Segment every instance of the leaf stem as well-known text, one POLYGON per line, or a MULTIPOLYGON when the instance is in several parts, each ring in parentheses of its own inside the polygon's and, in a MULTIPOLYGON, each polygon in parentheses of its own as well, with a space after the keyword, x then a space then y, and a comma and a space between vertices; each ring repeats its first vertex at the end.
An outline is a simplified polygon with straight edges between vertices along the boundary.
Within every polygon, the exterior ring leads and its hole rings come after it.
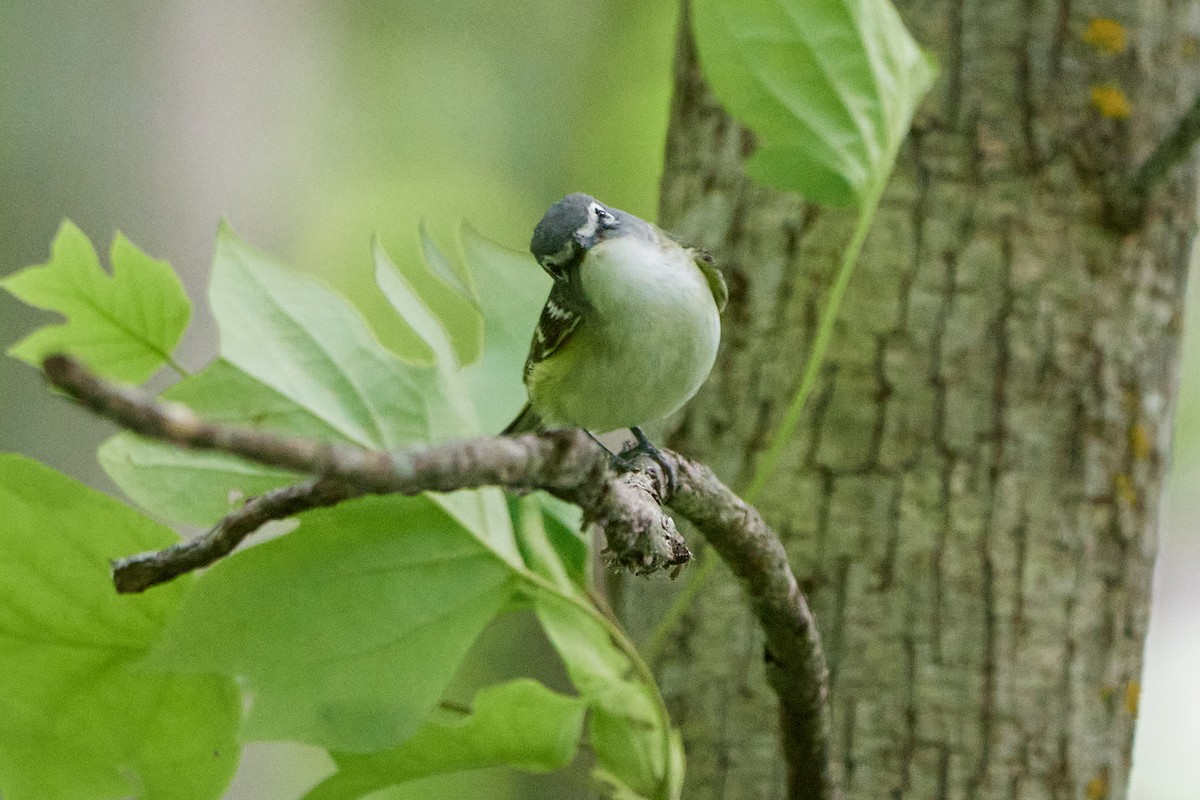
POLYGON ((165 362, 167 366, 174 370, 181 378, 185 378, 190 377, 191 373, 178 361, 170 354, 164 353, 165 362))
MULTIPOLYGON (((849 241, 843 253, 833 285, 825 302, 817 332, 798 388, 766 452, 758 461, 754 474, 746 488, 739 493, 748 504, 754 504, 774 472, 801 419, 807 400, 811 396, 835 327, 842 300, 872 224, 886 184, 886 175, 872 187, 865 200, 849 241)), ((710 577, 720 559, 707 548, 699 557, 687 581, 644 644, 643 649, 649 662, 656 663, 670 633, 682 620, 699 591, 710 577)))
POLYGON ((535 573, 528 572, 520 574, 533 588, 550 594, 569 603, 593 618, 601 627, 631 664, 640 681, 646 685, 662 724, 663 783, 668 786, 672 784, 670 773, 673 764, 670 716, 652 669, 620 625, 601 611, 587 598, 562 589, 550 581, 535 573))
POLYGON ((880 201, 885 181, 880 180, 867 197, 841 261, 835 280, 824 306, 819 326, 798 388, 766 452, 758 462, 753 478, 741 494, 747 503, 753 504, 773 474, 800 421, 807 401, 811 395, 830 343, 845 292, 857 263, 880 201))

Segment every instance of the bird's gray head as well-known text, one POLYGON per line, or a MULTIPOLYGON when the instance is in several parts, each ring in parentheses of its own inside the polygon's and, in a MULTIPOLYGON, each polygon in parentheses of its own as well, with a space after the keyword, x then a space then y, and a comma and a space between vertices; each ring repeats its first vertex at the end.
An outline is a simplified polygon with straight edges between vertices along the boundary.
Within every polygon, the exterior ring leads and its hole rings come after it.
POLYGON ((589 195, 581 193, 571 193, 550 208, 536 226, 530 244, 530 250, 541 265, 552 271, 562 267, 605 238, 615 234, 630 217, 625 213, 607 206, 589 195))

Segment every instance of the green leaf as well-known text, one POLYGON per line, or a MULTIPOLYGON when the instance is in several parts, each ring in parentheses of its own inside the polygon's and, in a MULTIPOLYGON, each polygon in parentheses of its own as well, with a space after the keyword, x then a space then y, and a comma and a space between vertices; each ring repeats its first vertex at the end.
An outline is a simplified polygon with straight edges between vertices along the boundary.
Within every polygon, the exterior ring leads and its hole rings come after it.
POLYGON ((339 771, 309 792, 303 800, 351 800, 395 784, 437 774, 505 765, 530 772, 546 772, 564 767, 575 759, 586 706, 581 699, 558 694, 530 679, 519 679, 483 689, 475 697, 471 715, 443 714, 444 720, 431 720, 399 748, 367 755, 332 753, 339 771))
MULTIPOLYGON (((246 499, 300 480, 301 476, 218 453, 185 450, 125 433, 116 434, 99 448, 99 460, 110 477, 130 497, 148 511, 174 521, 208 526, 240 506, 246 499)), ((188 405, 206 419, 261 428, 285 434, 345 442, 344 438, 321 420, 221 359, 202 371, 167 389, 163 397, 188 405)), ((476 538, 503 559, 514 565, 521 564, 503 494, 498 488, 430 495, 476 538)))
POLYGON ((457 364, 470 364, 478 360, 483 352, 483 322, 477 297, 471 286, 470 277, 465 270, 459 270, 436 245, 426 226, 422 224, 419 231, 425 270, 420 270, 416 264, 405 265, 404 273, 414 285, 424 301, 434 312, 446 328, 454 344, 457 364))
POLYGON ((528 569, 550 582, 565 594, 573 594, 586 585, 590 555, 587 541, 579 531, 578 519, 570 528, 559 515, 566 504, 542 492, 521 496, 507 496, 509 511, 521 556, 528 569))
POLYGON ((222 227, 218 238, 209 299, 220 330, 220 354, 232 364, 333 428, 345 440, 374 449, 396 449, 409 444, 447 439, 459 432, 465 423, 453 413, 454 406, 442 393, 433 367, 403 362, 377 340, 355 308, 314 278, 291 271, 240 240, 228 227, 222 227))
POLYGON ((550 279, 529 254, 511 250, 484 237, 465 223, 461 234, 464 253, 479 297, 484 329, 484 347, 482 357, 464 371, 469 390, 476 403, 482 431, 497 434, 514 418, 527 399, 522 374, 533 331, 549 292, 550 279))
POLYGON ((166 631, 150 663, 171 670, 221 673, 241 678, 253 699, 243 734, 248 739, 291 739, 339 750, 365 753, 395 746, 414 733, 424 721, 477 635, 512 595, 511 570, 427 497, 368 497, 303 515, 299 529, 219 563, 200 578, 166 631))
POLYGON ((578 507, 539 491, 533 495, 543 507, 543 525, 547 537, 568 575, 577 586, 590 586, 592 578, 592 540, 589 531, 583 530, 582 513, 578 507))
POLYGON ((68 322, 39 329, 10 348, 9 354, 38 368, 46 355, 63 352, 75 355, 100 374, 120 380, 137 383, 143 381, 165 363, 173 363, 171 355, 190 318, 191 308, 180 281, 167 262, 149 258, 118 232, 113 241, 111 252, 112 275, 106 274, 88 237, 68 220, 63 222, 53 244, 49 262, 26 268, 0 282, 13 295, 31 305, 63 314, 68 322))
POLYGON ((452 407, 453 413, 463 423, 461 429, 455 432, 458 437, 476 433, 475 412, 462 381, 451 335, 444 321, 432 312, 407 276, 395 264, 377 241, 374 248, 375 274, 377 284, 388 301, 432 356, 430 361, 441 394, 452 407))
MULTIPOLYGON (((187 404, 209 419, 385 450, 416 442, 437 441, 474 432, 473 413, 454 367, 445 363, 444 328, 380 250, 376 278, 416 333, 442 356, 436 364, 411 364, 398 358, 379 343, 355 309, 317 281, 289 270, 237 239, 226 227, 218 237, 211 294, 226 359, 170 389, 164 396, 187 404)), ((296 480, 295 476, 218 454, 187 452, 120 433, 101 448, 101 463, 123 490, 150 510, 174 520, 208 525, 238 506, 246 498, 296 480)), ((485 545, 516 566, 520 563, 502 493, 491 489, 433 496, 485 545)))
POLYGON ((618 800, 677 800, 681 797, 685 763, 682 741, 678 731, 672 729, 667 732, 667 756, 670 766, 664 777, 660 777, 662 770, 662 728, 642 728, 628 718, 602 708, 593 710, 588 725, 589 740, 598 760, 592 776, 608 789, 603 795, 618 800))
POLYGON ((695 0, 692 7, 697 47, 705 75, 728 112, 758 134, 759 147, 747 163, 747 173, 761 182, 798 192, 815 201, 841 205, 863 202, 888 178, 899 145, 907 133, 916 105, 931 86, 936 69, 908 32, 890 0, 695 0))
MULTIPOLYGON (((99 448, 99 459, 106 472, 123 491, 146 510, 171 520, 198 525, 209 525, 240 506, 244 499, 299 480, 299 476, 221 454, 186 450, 123 432, 109 439, 99 448)), ((170 387, 162 397, 187 405, 207 420, 251 426, 280 433, 333 441, 342 439, 333 428, 282 395, 250 377, 220 358, 202 371, 170 387)))
POLYGON ((212 675, 169 675, 146 673, 136 665, 153 646, 191 581, 184 579, 142 596, 118 596, 112 588, 107 559, 128 552, 164 547, 177 539, 170 531, 113 500, 35 462, 13 455, 0 455, 0 552, 0 709, 0 794, 7 800, 99 800, 134 796, 178 800, 219 797, 235 770, 240 754, 234 735, 240 714, 240 696, 231 679, 212 675))
POLYGON ((419 226, 419 234, 426 263, 431 273, 462 298, 474 305, 478 304, 478 298, 473 288, 470 276, 468 271, 459 267, 453 262, 444 256, 436 246, 426 224, 423 220, 419 226))
POLYGON ((624 792, 627 797, 641 797, 650 800, 674 800, 682 781, 682 757, 674 751, 678 747, 653 683, 644 665, 631 660, 632 652, 619 647, 614 640, 614 632, 598 614, 590 613, 574 603, 548 593, 540 593, 535 599, 535 612, 545 632, 563 661, 573 684, 590 706, 589 738, 598 763, 597 777, 624 792))
POLYGON ((399 268, 387 253, 382 243, 376 238, 372 245, 376 284, 410 333, 404 341, 427 355, 421 362, 432 365, 441 361, 449 370, 458 365, 458 358, 449 335, 441 320, 434 314, 415 288, 411 280, 399 268))

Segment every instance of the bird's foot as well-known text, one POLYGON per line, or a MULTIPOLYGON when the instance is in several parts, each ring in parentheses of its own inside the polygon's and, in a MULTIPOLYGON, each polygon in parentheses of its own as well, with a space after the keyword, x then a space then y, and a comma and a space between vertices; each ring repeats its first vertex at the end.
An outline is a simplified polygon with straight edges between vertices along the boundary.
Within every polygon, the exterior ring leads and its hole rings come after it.
POLYGON ((636 456, 645 455, 659 465, 662 469, 666 482, 664 497, 669 497, 674 494, 678 486, 678 477, 674 464, 651 442, 640 427, 635 426, 630 429, 637 440, 634 444, 624 449, 613 457, 614 465, 624 471, 631 471, 636 469, 636 456))

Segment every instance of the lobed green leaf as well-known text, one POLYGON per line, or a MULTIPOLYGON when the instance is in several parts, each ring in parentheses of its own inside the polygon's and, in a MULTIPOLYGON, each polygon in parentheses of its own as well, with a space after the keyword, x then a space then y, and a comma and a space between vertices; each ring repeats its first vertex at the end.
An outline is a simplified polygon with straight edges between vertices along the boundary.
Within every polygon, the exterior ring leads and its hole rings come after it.
POLYGON ((66 352, 76 356, 101 375, 125 381, 140 383, 166 363, 172 363, 171 355, 190 318, 191 308, 180 281, 168 263, 150 258, 118 233, 113 240, 110 257, 113 274, 106 274, 87 235, 70 222, 64 220, 53 243, 49 262, 27 268, 0 281, 0 286, 28 304, 62 314, 68 321, 39 329, 11 347, 9 354, 38 368, 47 355, 66 352))
MULTIPOLYGON (((399 359, 380 344, 355 309, 316 280, 289 270, 242 242, 226 227, 219 235, 211 293, 225 358, 168 390, 165 397, 186 403, 210 419, 379 449, 394 449, 406 443, 437 441, 474 432, 473 413, 454 367, 445 363, 447 332, 381 251, 377 251, 377 278, 391 301, 440 358, 435 364, 413 364, 399 359)), ((244 499, 296 480, 296 476, 219 454, 190 452, 120 433, 100 449, 101 462, 117 484, 143 506, 172 520, 208 525, 238 506, 244 499)), ((435 496, 453 518, 504 558, 520 563, 502 494, 495 489, 435 496)))
POLYGON ((210 302, 219 327, 221 356, 233 365, 329 425, 345 440, 373 449, 397 449, 405 445, 446 439, 461 430, 463 424, 440 391, 433 368, 401 361, 379 342, 355 308, 317 280, 284 267, 236 237, 227 226, 219 232, 210 290, 210 302))

